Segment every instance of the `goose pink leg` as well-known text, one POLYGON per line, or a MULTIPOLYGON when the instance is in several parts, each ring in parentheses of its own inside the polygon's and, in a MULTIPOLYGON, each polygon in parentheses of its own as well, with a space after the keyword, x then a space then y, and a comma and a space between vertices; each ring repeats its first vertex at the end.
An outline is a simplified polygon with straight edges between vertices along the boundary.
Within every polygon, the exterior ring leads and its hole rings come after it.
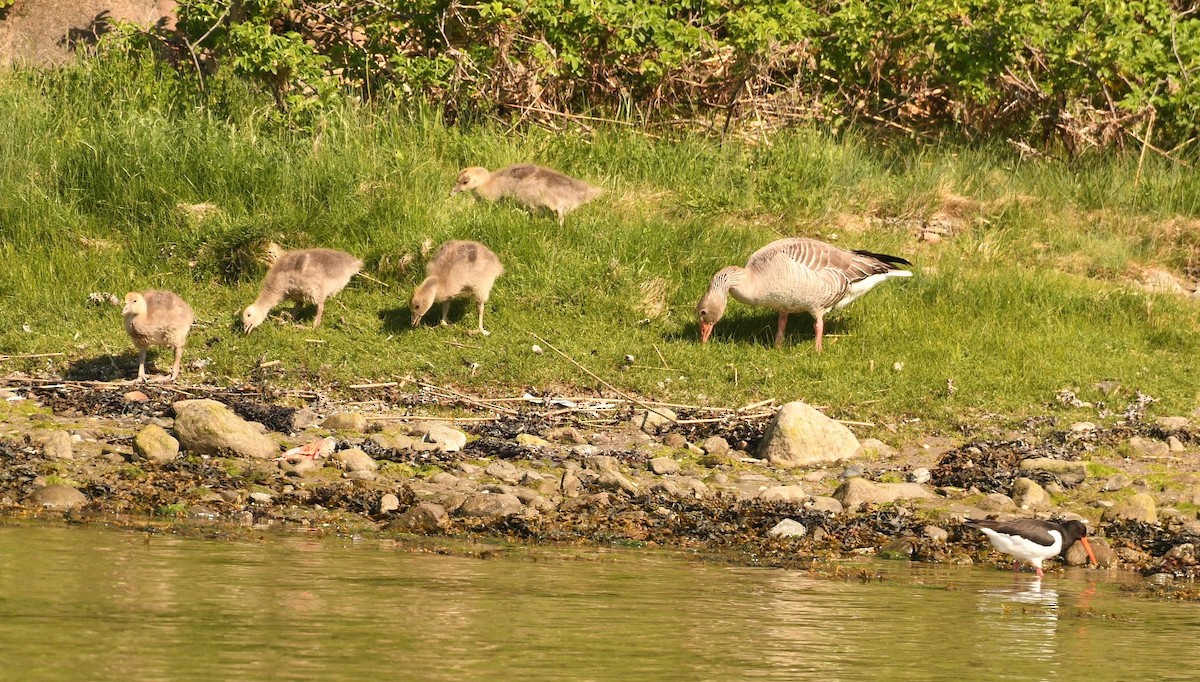
POLYGON ((823 330, 824 326, 823 319, 823 315, 817 315, 815 319, 815 348, 816 352, 821 352, 822 348, 823 330))
POLYGON ((780 310, 778 320, 778 327, 774 345, 775 348, 780 348, 782 345, 785 333, 788 317, 788 313, 780 310))

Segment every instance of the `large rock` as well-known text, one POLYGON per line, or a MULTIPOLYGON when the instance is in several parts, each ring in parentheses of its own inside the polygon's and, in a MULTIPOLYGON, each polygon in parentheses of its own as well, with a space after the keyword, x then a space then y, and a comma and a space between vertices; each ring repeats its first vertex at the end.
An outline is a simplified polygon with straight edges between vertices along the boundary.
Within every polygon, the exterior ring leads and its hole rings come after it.
POLYGON ((859 449, 859 441, 849 429, 802 402, 796 401, 785 404, 768 425, 759 450, 759 458, 768 460, 772 465, 787 468, 834 461, 854 457, 859 449))
POLYGON ((498 460, 488 465, 484 470, 485 474, 493 477, 507 483, 517 483, 521 477, 521 472, 512 464, 504 460, 498 460))
POLYGON ((467 497, 456 512, 462 516, 484 518, 507 517, 518 513, 523 509, 523 505, 517 496, 505 493, 496 494, 492 493, 477 493, 467 497))
POLYGON ((1137 436, 1134 436, 1128 439, 1128 444, 1132 450, 1140 455, 1159 457, 1165 456, 1169 454, 1169 445, 1165 442, 1137 436))
POLYGON ((353 412, 339 412, 331 415, 324 420, 322 427, 334 431, 365 432, 368 426, 368 422, 365 416, 359 413, 353 412))
POLYGON ((649 460, 648 465, 649 469, 654 473, 658 475, 668 475, 678 473, 681 469, 679 462, 673 458, 667 457, 657 457, 649 460))
POLYGON ((1012 499, 1002 493, 990 493, 983 498, 977 505, 979 509, 984 511, 1011 512, 1016 510, 1016 505, 1012 499))
POLYGON ((35 433, 29 438, 32 442, 42 448, 44 456, 49 459, 74 459, 72 441, 70 434, 63 430, 54 430, 52 431, 35 433))
POLYGON ((348 472, 367 471, 373 472, 378 470, 379 466, 377 462, 363 451, 357 448, 351 448, 334 453, 333 459, 338 462, 340 466, 348 472))
POLYGON ((806 500, 804 504, 805 508, 810 510, 837 514, 843 512, 843 506, 839 501, 831 497, 819 496, 812 496, 806 500))
POLYGON ((435 423, 428 426, 425 435, 428 441, 437 444, 442 451, 447 452, 455 452, 460 451, 465 447, 467 440, 466 434, 459 430, 444 424, 435 423))
POLYGON ((1018 508, 1031 510, 1047 508, 1051 505, 1051 499, 1048 493, 1036 482, 1028 478, 1020 477, 1013 482, 1011 499, 1018 508))
POLYGON ((411 507, 388 525, 388 529, 419 534, 434 534, 447 528, 450 522, 446 510, 439 504, 424 502, 411 507))
POLYGON ((35 490, 29 497, 29 503, 35 506, 51 510, 67 510, 77 508, 87 504, 88 500, 84 494, 71 486, 63 485, 49 485, 35 490))
POLYGON ((786 538, 791 537, 803 537, 807 532, 806 528, 802 523, 786 517, 768 531, 769 536, 786 538))
POLYGON ((180 448, 179 442, 161 427, 154 424, 149 424, 134 436, 133 446, 134 452, 138 457, 153 462, 163 462, 172 460, 178 456, 180 448))
POLYGON ((728 454, 731 449, 729 443, 722 436, 711 436, 703 442, 700 446, 705 453, 719 456, 728 454))
POLYGON ((1102 516, 1103 520, 1108 521, 1129 520, 1150 523, 1156 523, 1158 518, 1155 500, 1151 495, 1144 493, 1137 493, 1119 501, 1111 507, 1105 510, 1102 516))
MULTIPOLYGON (((1119 561, 1116 552, 1112 549, 1104 538, 1090 537, 1088 539, 1096 559, 1098 567, 1105 568, 1116 566, 1119 561)), ((1065 557, 1065 564, 1072 566, 1083 566, 1089 564, 1090 560, 1081 542, 1076 541, 1068 550, 1065 557)))
POLYGON ((636 428, 651 434, 657 433, 661 429, 668 428, 676 422, 677 417, 675 412, 665 407, 655 407, 651 409, 636 410, 631 420, 632 425, 636 428))
POLYGON ((367 439, 381 448, 388 450, 402 451, 411 449, 414 442, 413 438, 399 429, 392 428, 371 434, 367 439))
POLYGON ((881 504, 910 499, 932 498, 933 494, 920 485, 912 483, 874 483, 865 479, 856 477, 846 480, 835 490, 832 497, 841 503, 845 510, 853 511, 863 504, 881 504))
POLYGON ((765 488, 759 494, 757 499, 764 502, 779 502, 802 503, 808 498, 801 485, 780 485, 765 488))
POLYGON ((228 454, 256 458, 273 458, 279 454, 279 445, 249 422, 243 420, 218 401, 206 399, 177 401, 173 406, 176 415, 174 429, 180 444, 190 455, 215 455, 228 454))

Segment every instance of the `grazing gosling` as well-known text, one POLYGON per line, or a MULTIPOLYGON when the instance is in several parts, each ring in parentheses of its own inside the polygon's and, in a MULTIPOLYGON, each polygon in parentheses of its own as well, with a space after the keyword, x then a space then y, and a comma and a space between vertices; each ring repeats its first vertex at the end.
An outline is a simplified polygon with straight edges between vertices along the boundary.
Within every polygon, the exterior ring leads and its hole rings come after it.
POLYGON ((143 292, 130 292, 126 294, 123 312, 125 328, 139 352, 138 382, 146 382, 145 363, 148 348, 153 345, 170 346, 176 351, 170 376, 158 380, 175 381, 179 375, 183 350, 187 336, 195 319, 192 309, 181 297, 171 291, 159 290, 150 290, 143 292))
POLYGON ((442 303, 441 325, 447 325, 450 299, 468 293, 478 301, 478 329, 470 332, 487 336, 491 333, 485 329, 483 323, 484 308, 495 280, 505 271, 497 256, 485 245, 472 241, 453 240, 445 243, 440 247, 426 266, 426 278, 414 291, 411 302, 412 326, 416 327, 435 302, 442 303))
POLYGON ((544 208, 557 214, 559 226, 563 225, 566 214, 600 195, 604 190, 550 169, 531 164, 517 164, 493 172, 481 167, 472 167, 462 170, 450 195, 471 191, 477 196, 489 201, 510 198, 533 210, 544 208))
POLYGON ((318 327, 322 319, 326 299, 340 292, 363 265, 362 261, 347 253, 331 249, 318 248, 312 249, 285 251, 280 253, 268 270, 264 279, 257 300, 243 311, 242 320, 245 333, 249 333, 262 323, 272 308, 286 298, 295 302, 294 317, 298 317, 300 311, 305 303, 313 303, 317 306, 312 328, 318 327))

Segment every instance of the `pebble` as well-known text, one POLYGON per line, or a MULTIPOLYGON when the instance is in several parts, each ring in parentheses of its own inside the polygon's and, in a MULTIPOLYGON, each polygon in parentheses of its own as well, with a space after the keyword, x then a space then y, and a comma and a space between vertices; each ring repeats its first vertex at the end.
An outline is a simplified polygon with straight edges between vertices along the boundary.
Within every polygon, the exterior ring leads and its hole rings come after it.
POLYGON ((920 467, 909 473, 908 480, 911 482, 921 484, 927 483, 931 481, 932 477, 930 470, 924 467, 920 467))
POLYGON ((264 492, 251 492, 248 498, 253 502, 259 504, 269 504, 273 501, 273 496, 264 492))

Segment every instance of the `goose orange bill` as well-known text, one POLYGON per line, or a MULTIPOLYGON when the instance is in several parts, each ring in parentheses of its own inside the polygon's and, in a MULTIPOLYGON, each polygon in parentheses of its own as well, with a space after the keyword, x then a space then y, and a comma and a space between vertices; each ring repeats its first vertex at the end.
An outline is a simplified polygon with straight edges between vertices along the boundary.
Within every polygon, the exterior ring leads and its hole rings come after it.
POLYGON ((700 334, 702 343, 707 343, 712 334, 712 333, 716 323, 702 322, 700 324, 700 334))
POLYGON ((1098 567, 1098 562, 1095 557, 1087 537, 1082 537, 1078 540, 1083 546, 1092 564, 1098 567))

